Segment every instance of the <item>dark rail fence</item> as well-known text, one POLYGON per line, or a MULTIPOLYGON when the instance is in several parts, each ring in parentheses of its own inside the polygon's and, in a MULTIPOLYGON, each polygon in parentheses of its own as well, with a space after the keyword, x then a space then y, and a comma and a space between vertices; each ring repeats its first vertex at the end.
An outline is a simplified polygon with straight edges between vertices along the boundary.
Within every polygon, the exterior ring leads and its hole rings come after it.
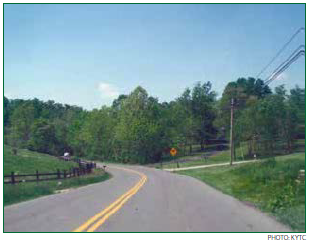
POLYGON ((41 173, 37 170, 35 174, 16 174, 12 171, 10 175, 4 175, 4 179, 10 179, 8 180, 4 180, 4 184, 13 184, 25 182, 36 182, 43 181, 56 180, 77 177, 88 174, 92 173, 93 169, 97 167, 96 163, 81 161, 79 158, 79 167, 75 167, 68 170, 63 170, 57 169, 57 172, 51 173, 41 173), (35 178, 30 178, 33 177, 35 178))

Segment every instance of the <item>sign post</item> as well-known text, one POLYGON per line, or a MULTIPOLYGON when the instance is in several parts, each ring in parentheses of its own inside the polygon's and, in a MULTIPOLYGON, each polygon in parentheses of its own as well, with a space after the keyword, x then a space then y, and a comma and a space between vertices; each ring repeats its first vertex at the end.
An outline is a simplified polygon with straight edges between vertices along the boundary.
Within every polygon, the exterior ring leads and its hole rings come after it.
MULTIPOLYGON (((171 148, 170 153, 173 158, 177 153, 177 150, 175 148, 171 148)), ((177 159, 177 168, 179 168, 179 164, 177 159)))

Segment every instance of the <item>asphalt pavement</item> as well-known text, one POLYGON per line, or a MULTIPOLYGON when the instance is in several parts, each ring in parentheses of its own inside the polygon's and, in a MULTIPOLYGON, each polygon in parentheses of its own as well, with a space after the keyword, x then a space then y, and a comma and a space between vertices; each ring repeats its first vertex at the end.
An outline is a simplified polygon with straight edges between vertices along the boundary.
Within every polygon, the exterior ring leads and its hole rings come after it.
POLYGON ((290 228, 279 223, 272 217, 259 211, 255 208, 217 190, 194 178, 156 169, 138 166, 108 165, 107 170, 114 176, 106 181, 74 189, 58 194, 47 196, 4 207, 4 232, 60 232, 83 231, 106 232, 291 232, 290 228))

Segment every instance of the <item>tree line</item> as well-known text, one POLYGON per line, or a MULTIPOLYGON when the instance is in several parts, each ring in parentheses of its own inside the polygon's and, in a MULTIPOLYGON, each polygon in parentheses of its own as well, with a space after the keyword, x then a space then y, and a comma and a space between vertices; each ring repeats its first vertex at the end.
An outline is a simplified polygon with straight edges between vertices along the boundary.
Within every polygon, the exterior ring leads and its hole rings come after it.
POLYGON ((4 97, 4 143, 17 148, 27 148, 31 150, 54 155, 60 155, 67 151, 79 157, 84 157, 92 159, 107 160, 129 163, 139 163, 143 164, 157 162, 169 156, 170 147, 176 147, 180 154, 188 154, 192 152, 195 144, 203 151, 206 145, 229 140, 230 120, 230 103, 233 98, 235 102, 234 125, 234 141, 236 146, 243 142, 248 143, 250 155, 255 154, 274 154, 276 150, 281 148, 288 153, 293 152, 295 140, 305 137, 305 90, 297 87, 287 92, 284 86, 276 87, 273 92, 262 80, 251 78, 240 78, 236 81, 231 82, 226 86, 221 97, 217 99, 217 93, 213 91, 211 82, 198 82, 191 88, 187 88, 179 97, 172 101, 160 103, 157 98, 148 95, 147 91, 139 86, 127 95, 121 95, 113 101, 112 105, 88 111, 80 107, 60 104, 51 100, 44 102, 37 99, 27 100, 16 99, 10 100, 4 97))

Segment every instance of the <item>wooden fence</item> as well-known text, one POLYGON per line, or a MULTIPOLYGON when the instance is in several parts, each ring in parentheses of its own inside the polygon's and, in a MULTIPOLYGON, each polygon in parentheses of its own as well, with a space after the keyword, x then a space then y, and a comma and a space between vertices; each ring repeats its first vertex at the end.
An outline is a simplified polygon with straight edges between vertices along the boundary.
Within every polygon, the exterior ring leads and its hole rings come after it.
POLYGON ((36 182, 43 181, 56 180, 69 178, 78 177, 82 175, 84 175, 92 173, 93 168, 96 168, 96 163, 92 163, 80 162, 79 167, 75 167, 68 170, 63 170, 57 169, 57 172, 51 173, 40 173, 39 174, 38 169, 35 174, 16 174, 13 172, 11 172, 11 175, 4 175, 4 184, 14 184, 24 182, 36 182), (5 179, 9 179, 10 180, 5 180, 5 179))

